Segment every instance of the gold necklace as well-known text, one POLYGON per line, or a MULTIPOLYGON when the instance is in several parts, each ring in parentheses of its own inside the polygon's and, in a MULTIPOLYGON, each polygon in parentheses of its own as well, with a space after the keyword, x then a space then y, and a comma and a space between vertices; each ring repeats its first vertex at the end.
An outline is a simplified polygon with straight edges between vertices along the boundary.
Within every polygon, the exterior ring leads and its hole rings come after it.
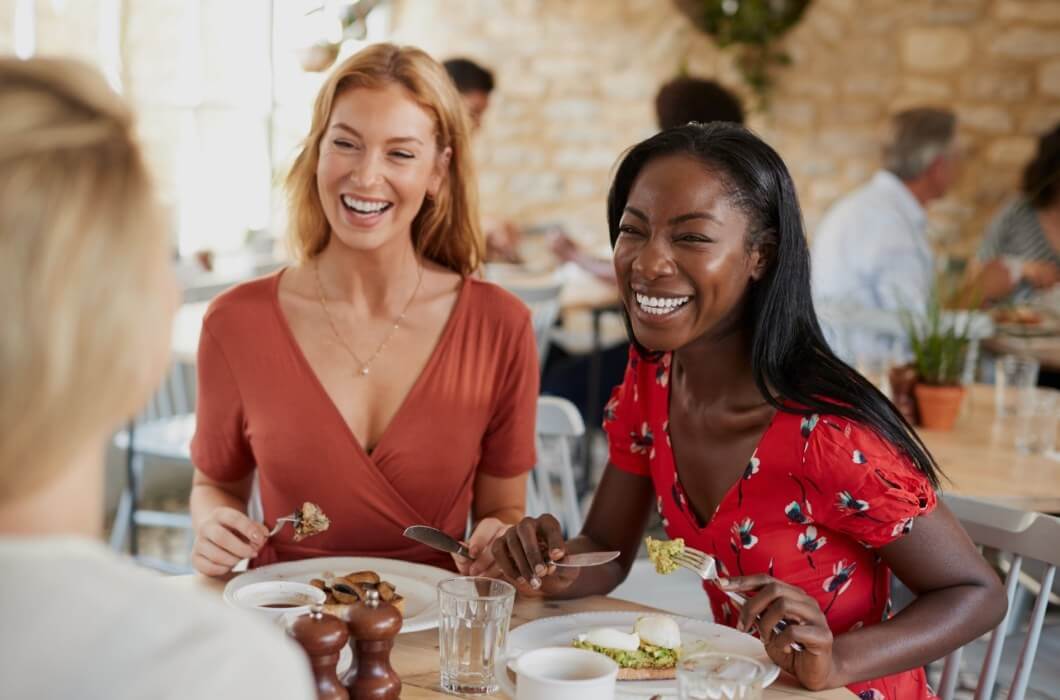
POLYGON ((417 263, 417 282, 412 294, 401 313, 394 322, 378 347, 366 361, 362 361, 346 341, 340 332, 328 308, 319 272, 319 262, 314 260, 314 269, 317 287, 321 305, 328 320, 334 334, 340 343, 360 367, 358 374, 363 377, 369 374, 370 366, 385 348, 394 333, 399 328, 418 292, 422 281, 422 266, 417 263))

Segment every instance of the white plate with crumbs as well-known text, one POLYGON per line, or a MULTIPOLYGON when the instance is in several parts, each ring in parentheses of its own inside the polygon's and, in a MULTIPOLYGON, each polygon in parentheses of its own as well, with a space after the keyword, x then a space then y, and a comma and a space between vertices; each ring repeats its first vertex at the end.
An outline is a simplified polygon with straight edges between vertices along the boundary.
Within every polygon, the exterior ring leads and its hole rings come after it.
POLYGON ((358 557, 325 557, 278 563, 256 568, 231 579, 225 587, 223 596, 226 602, 235 606, 235 593, 244 586, 265 581, 294 581, 306 583, 315 578, 324 578, 325 573, 338 576, 360 571, 374 571, 384 580, 394 585, 397 594, 404 598, 404 619, 401 633, 411 632, 435 628, 438 624, 438 608, 436 586, 440 581, 457 576, 454 572, 427 565, 382 558, 358 557))
MULTIPOLYGON (((590 612, 540 619, 520 625, 509 633, 508 645, 509 655, 515 655, 543 647, 569 646, 576 637, 594 628, 609 627, 625 632, 631 632, 638 618, 651 613, 632 611, 590 612)), ((764 686, 772 685, 781 671, 769 658, 761 641, 751 635, 712 622, 674 615, 665 615, 676 621, 681 633, 683 655, 702 651, 717 651, 744 655, 756 659, 768 669, 764 686)), ((619 697, 677 696, 676 680, 643 680, 639 681, 618 681, 616 690, 619 697)))

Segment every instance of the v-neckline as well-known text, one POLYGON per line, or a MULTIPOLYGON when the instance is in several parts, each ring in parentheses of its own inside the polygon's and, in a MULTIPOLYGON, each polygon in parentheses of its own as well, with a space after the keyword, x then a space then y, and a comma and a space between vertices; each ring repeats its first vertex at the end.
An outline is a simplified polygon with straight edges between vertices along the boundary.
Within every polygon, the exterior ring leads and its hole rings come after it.
POLYGON ((443 329, 426 363, 371 450, 360 441, 332 398, 327 391, 296 338, 284 313, 279 299, 280 280, 290 267, 285 267, 276 273, 271 298, 273 308, 279 323, 304 371, 310 376, 319 396, 337 421, 342 425, 346 435, 355 449, 364 459, 378 466, 374 456, 379 456, 381 446, 386 444, 390 435, 400 423, 414 396, 418 393, 432 373, 454 330, 457 317, 462 312, 470 279, 466 278, 461 281, 458 295, 443 329))
POLYGON ((666 409, 666 430, 667 446, 673 471, 674 488, 678 493, 674 494, 675 505, 686 517, 690 525, 698 532, 706 531, 714 524, 716 517, 727 503, 742 487, 742 483, 758 471, 757 465, 752 469, 752 462, 757 459, 757 455, 767 436, 773 428, 780 410, 775 410, 764 430, 757 440, 750 456, 736 480, 728 486, 706 521, 701 524, 683 483, 681 479, 669 429, 673 385, 673 356, 671 352, 671 360, 667 367, 667 380, 665 389, 666 409), (683 505, 677 499, 678 494, 684 501, 683 505))

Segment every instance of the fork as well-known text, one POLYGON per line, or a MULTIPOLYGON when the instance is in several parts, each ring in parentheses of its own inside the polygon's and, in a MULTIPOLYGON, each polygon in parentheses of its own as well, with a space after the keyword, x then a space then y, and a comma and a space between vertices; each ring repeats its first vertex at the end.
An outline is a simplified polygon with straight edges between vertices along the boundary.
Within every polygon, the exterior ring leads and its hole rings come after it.
MULTIPOLYGON (((673 561, 682 567, 690 570, 697 574, 703 581, 717 581, 719 577, 717 573, 716 562, 713 556, 699 550, 686 545, 681 553, 673 557, 673 561)), ((736 592, 722 590, 732 601, 742 608, 747 601, 746 597, 736 592)), ((782 619, 773 628, 774 634, 780 634, 790 623, 782 619)), ((792 642, 790 646, 797 651, 804 651, 805 647, 801 643, 792 642)))
POLYGON ((284 517, 278 518, 273 528, 268 533, 267 537, 271 537, 277 534, 281 530, 285 523, 297 523, 298 519, 293 515, 284 517))

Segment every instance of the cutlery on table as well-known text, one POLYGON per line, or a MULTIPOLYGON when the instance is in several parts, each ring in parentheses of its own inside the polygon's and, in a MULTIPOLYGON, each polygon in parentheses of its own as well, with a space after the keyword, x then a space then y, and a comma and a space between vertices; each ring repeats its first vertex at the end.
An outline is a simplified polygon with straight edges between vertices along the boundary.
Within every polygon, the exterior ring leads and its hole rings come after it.
MULTIPOLYGON (((681 553, 673 557, 673 561, 682 567, 694 572, 704 580, 715 581, 719 578, 714 557, 704 552, 686 545, 681 553)), ((735 603, 742 608, 748 599, 739 593, 723 590, 719 588, 735 603)), ((773 628, 774 634, 779 634, 790 624, 785 620, 780 620, 773 628)), ((797 651, 805 651, 804 645, 794 641, 790 646, 797 651)))
MULTIPOLYGON (((437 550, 449 553, 453 553, 473 561, 467 548, 458 541, 442 531, 428 526, 416 525, 407 528, 403 533, 405 537, 421 543, 437 550)), ((621 554, 617 550, 606 552, 592 552, 566 555, 561 561, 547 561, 548 565, 568 568, 601 565, 614 560, 621 554)))

